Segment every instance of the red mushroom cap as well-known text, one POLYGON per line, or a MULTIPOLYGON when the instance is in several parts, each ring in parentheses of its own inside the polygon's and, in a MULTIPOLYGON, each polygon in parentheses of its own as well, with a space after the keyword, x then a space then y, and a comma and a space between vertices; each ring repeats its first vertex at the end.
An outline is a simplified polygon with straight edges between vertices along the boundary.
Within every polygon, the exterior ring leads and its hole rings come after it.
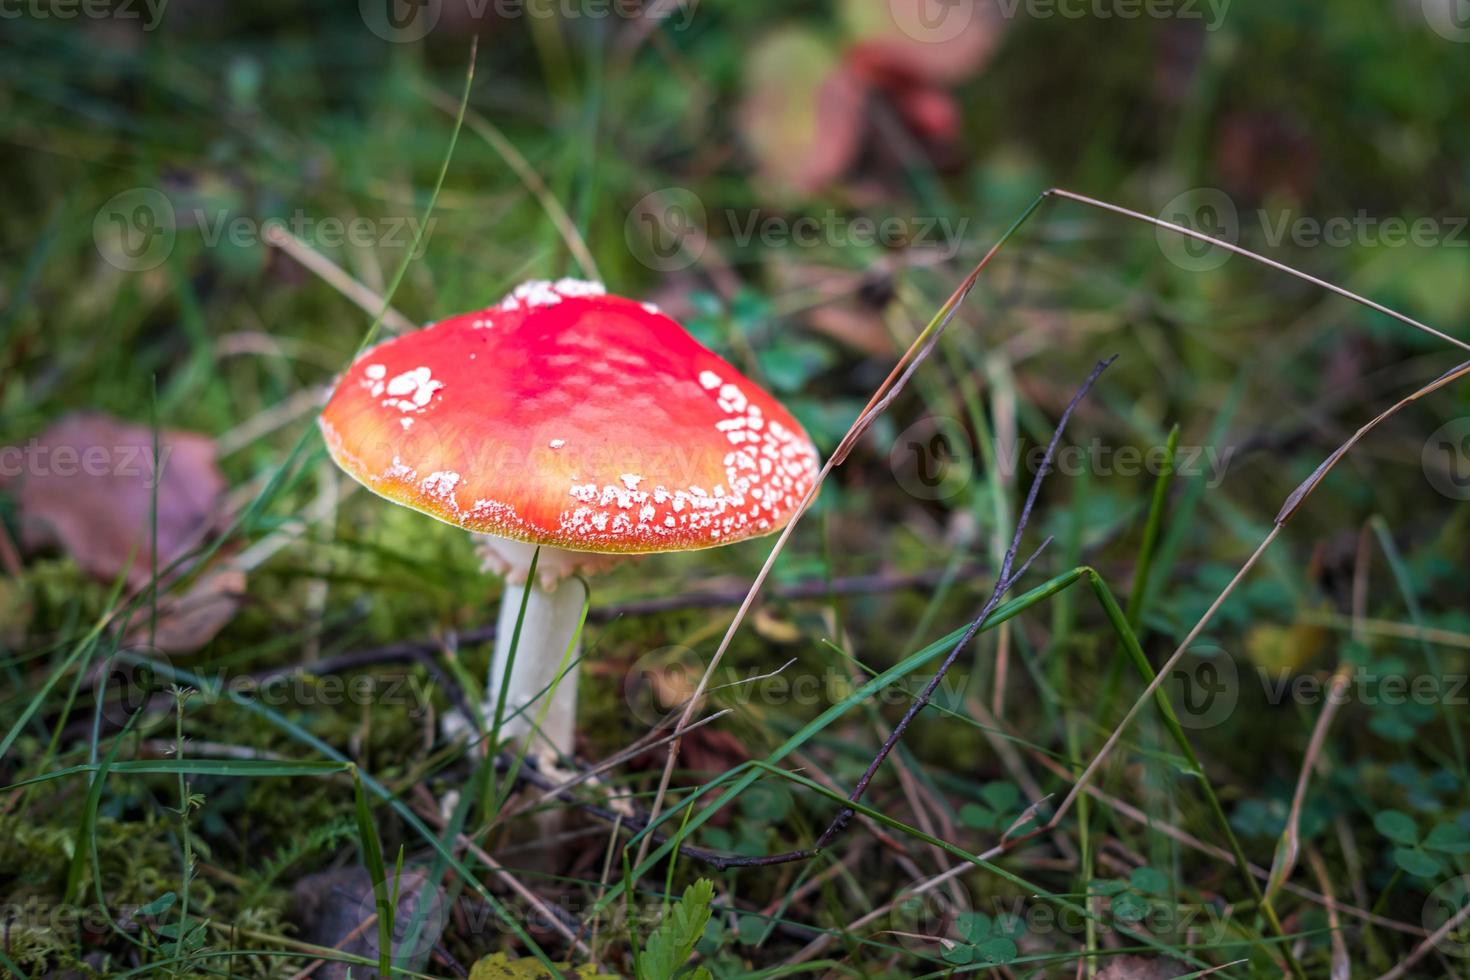
POLYGON ((454 317, 381 344, 362 355, 344 374, 319 420, 327 447, 336 463, 373 493, 472 531, 583 552, 638 553, 700 549, 769 533, 785 525, 813 483, 818 469, 817 451, 802 428, 779 403, 651 305, 605 294, 597 284, 565 280, 525 283, 494 308, 454 317))

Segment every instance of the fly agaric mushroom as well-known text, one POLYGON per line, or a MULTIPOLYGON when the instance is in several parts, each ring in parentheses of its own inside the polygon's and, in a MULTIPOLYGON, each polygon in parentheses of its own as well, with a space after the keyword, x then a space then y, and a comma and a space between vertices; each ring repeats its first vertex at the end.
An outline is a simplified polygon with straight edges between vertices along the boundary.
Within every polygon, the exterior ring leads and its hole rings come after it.
POLYGON ((817 452, 803 429, 779 403, 652 305, 610 295, 598 284, 566 279, 524 283, 493 308, 451 318, 380 344, 360 356, 341 378, 319 421, 334 462, 373 493, 474 533, 486 566, 506 577, 489 680, 488 717, 504 675, 524 594, 526 609, 507 691, 505 736, 529 736, 542 692, 552 691, 535 749, 570 757, 574 736, 577 652, 559 683, 557 674, 578 627, 585 591, 573 573, 591 573, 623 556, 710 548, 777 531, 789 521, 817 475, 817 452), (526 581, 538 547, 537 582, 526 581))

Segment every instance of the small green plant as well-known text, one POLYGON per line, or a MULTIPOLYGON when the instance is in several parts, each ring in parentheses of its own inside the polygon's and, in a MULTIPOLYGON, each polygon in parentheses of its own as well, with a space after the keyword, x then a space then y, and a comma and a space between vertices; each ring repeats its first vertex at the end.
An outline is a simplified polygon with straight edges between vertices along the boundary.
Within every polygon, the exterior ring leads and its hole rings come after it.
POLYGON ((980 802, 965 803, 959 811, 960 822, 967 828, 993 831, 1006 831, 1018 815, 1021 800, 1019 788, 1009 782, 991 782, 979 789, 980 802))
POLYGON ((679 901, 670 907, 659 925, 649 937, 636 962, 637 980, 672 980, 676 977, 687 977, 691 980, 710 980, 711 973, 702 966, 686 969, 695 947, 703 936, 710 917, 714 885, 707 879, 700 879, 687 887, 679 901))
POLYGON ((1019 953, 1017 941, 1025 931, 1024 923, 1012 917, 1005 916, 994 918, 981 912, 964 912, 957 917, 956 928, 962 941, 947 940, 943 956, 946 961, 958 965, 1000 966, 1013 962, 1019 953))
POLYGON ((1153 905, 1153 897, 1167 895, 1170 885, 1169 878, 1162 872, 1144 865, 1134 870, 1127 881, 1119 879, 1095 879, 1089 885, 1089 893, 1109 898, 1112 915, 1124 924, 1131 925, 1142 921, 1149 913, 1153 905))
POLYGON ((1378 812, 1374 817, 1374 828, 1396 846, 1392 854, 1396 865, 1406 873, 1420 877, 1431 878, 1442 874, 1445 869, 1441 855, 1455 856, 1470 853, 1470 835, 1457 823, 1436 823, 1422 838, 1412 816, 1392 809, 1378 812))

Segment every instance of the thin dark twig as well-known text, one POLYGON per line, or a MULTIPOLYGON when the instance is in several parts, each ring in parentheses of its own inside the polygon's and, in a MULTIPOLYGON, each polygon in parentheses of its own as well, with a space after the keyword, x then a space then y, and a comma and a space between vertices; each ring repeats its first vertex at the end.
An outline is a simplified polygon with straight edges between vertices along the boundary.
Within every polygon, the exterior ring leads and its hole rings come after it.
MULTIPOLYGON (((1115 360, 1116 355, 1097 363, 1073 396, 1060 418, 1030 488, 990 597, 886 739, 848 797, 849 803, 859 803, 883 763, 895 748, 914 719, 928 704, 947 672, 982 628, 1008 591, 1025 575, 1030 566, 1050 542, 1050 537, 1014 572, 1013 568, 1023 535, 1030 521, 1042 482, 1051 469, 1056 450, 1071 415, 1105 369, 1115 360)), ((848 825, 855 813, 851 807, 844 807, 810 847, 773 855, 753 856, 732 855, 709 862, 718 869, 773 865, 807 859, 818 854, 848 825)))

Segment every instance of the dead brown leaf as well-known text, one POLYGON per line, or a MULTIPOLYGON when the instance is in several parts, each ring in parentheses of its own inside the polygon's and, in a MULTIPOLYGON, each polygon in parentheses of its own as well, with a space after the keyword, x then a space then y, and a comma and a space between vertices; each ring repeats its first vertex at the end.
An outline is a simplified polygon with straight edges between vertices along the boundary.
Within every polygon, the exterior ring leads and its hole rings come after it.
POLYGON ((125 571, 128 586, 136 590, 149 582, 151 562, 151 497, 155 473, 159 474, 157 528, 158 565, 162 569, 202 541, 218 523, 225 481, 216 464, 213 442, 204 435, 174 430, 160 432, 159 466, 154 465, 152 432, 145 426, 134 425, 100 413, 68 415, 23 447, 11 447, 11 455, 18 451, 24 470, 17 499, 23 546, 30 550, 58 546, 89 574, 109 582, 125 571))
MULTIPOLYGON (((22 544, 29 550, 58 547, 90 575, 109 583, 122 574, 131 593, 147 587, 153 564, 152 495, 157 480, 157 565, 161 573, 219 527, 225 481, 216 464, 214 441, 200 434, 175 430, 160 431, 158 461, 155 466, 152 430, 99 413, 69 415, 24 446, 8 450, 22 462, 18 501, 22 544)), ((149 642, 163 652, 189 652, 209 641, 234 617, 245 588, 245 573, 223 566, 207 570, 183 592, 163 592, 155 610, 147 606, 135 615, 124 632, 127 643, 149 642)), ((165 579, 175 581, 188 569, 177 569, 165 579)))
POLYGON ((141 609, 133 618, 125 634, 129 643, 147 643, 152 647, 168 653, 184 653, 199 649, 221 631, 237 614, 246 586, 246 577, 243 571, 226 566, 207 571, 183 593, 167 593, 159 600, 156 623, 152 622, 152 612, 147 608, 141 609))

